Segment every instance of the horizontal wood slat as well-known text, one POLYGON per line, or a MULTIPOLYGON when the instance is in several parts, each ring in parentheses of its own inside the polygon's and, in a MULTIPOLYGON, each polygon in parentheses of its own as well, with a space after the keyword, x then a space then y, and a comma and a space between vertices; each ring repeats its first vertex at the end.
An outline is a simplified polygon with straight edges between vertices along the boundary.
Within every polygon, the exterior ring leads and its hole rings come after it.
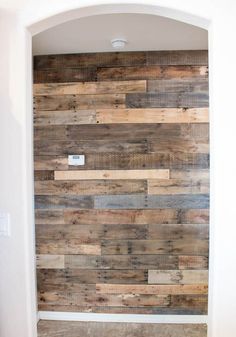
POLYGON ((207 180, 196 180, 192 179, 190 180, 184 179, 186 180, 176 179, 151 179, 149 180, 148 181, 148 194, 175 194, 173 195, 185 193, 186 194, 208 194, 209 192, 209 181, 207 180))
POLYGON ((148 273, 148 283, 153 284, 151 283, 162 284, 206 284, 208 281, 208 271, 206 270, 168 270, 170 271, 164 270, 165 271, 159 270, 149 270, 148 273))

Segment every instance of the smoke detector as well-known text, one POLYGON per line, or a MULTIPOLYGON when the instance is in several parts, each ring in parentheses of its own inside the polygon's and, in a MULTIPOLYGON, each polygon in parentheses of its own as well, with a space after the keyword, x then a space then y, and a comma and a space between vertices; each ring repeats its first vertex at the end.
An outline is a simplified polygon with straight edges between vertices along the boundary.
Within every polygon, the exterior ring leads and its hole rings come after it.
POLYGON ((115 49, 124 49, 125 45, 127 44, 127 40, 122 38, 117 38, 112 40, 111 41, 112 47, 115 49))

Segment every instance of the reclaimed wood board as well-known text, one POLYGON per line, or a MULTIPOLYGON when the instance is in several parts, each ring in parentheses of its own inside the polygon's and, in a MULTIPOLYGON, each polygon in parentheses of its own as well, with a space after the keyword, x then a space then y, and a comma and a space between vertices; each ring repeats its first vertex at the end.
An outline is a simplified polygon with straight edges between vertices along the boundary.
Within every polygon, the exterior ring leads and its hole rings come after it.
MULTIPOLYGON (((38 310, 55 311, 93 312, 97 313, 191 315, 207 313, 208 286, 209 214, 209 126, 208 51, 197 50, 193 51, 151 51, 54 55, 36 56, 34 60, 34 143, 35 207, 38 301, 38 310), (85 163, 79 166, 69 165, 68 155, 84 155, 85 163)), ((192 336, 189 331, 181 331, 180 336, 192 336)), ((77 337, 77 332, 72 329, 69 335, 77 337)), ((157 331, 147 334, 156 336, 157 331)))

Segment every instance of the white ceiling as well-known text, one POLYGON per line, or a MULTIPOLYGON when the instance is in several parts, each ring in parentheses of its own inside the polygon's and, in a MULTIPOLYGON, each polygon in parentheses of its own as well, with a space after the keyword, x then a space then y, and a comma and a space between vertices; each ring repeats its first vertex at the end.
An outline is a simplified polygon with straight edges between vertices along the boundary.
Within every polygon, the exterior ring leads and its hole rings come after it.
POLYGON ((123 51, 155 50, 177 50, 208 49, 208 34, 206 30, 194 26, 170 19, 153 15, 135 14, 112 14, 108 15, 99 15, 71 21, 49 29, 33 37, 33 55, 71 53, 96 52, 109 52, 114 50, 111 46, 111 40, 115 38, 125 38, 129 41, 123 51))

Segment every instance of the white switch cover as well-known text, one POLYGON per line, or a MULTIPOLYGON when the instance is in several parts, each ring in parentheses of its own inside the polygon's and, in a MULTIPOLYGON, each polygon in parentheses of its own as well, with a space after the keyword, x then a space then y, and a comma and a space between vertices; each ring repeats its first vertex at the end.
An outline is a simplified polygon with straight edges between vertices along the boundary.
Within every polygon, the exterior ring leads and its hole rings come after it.
POLYGON ((10 217, 9 213, 0 212, 0 236, 5 237, 9 237, 10 235, 10 217))
POLYGON ((85 155, 69 155, 68 158, 68 165, 71 166, 81 166, 85 165, 85 155))

